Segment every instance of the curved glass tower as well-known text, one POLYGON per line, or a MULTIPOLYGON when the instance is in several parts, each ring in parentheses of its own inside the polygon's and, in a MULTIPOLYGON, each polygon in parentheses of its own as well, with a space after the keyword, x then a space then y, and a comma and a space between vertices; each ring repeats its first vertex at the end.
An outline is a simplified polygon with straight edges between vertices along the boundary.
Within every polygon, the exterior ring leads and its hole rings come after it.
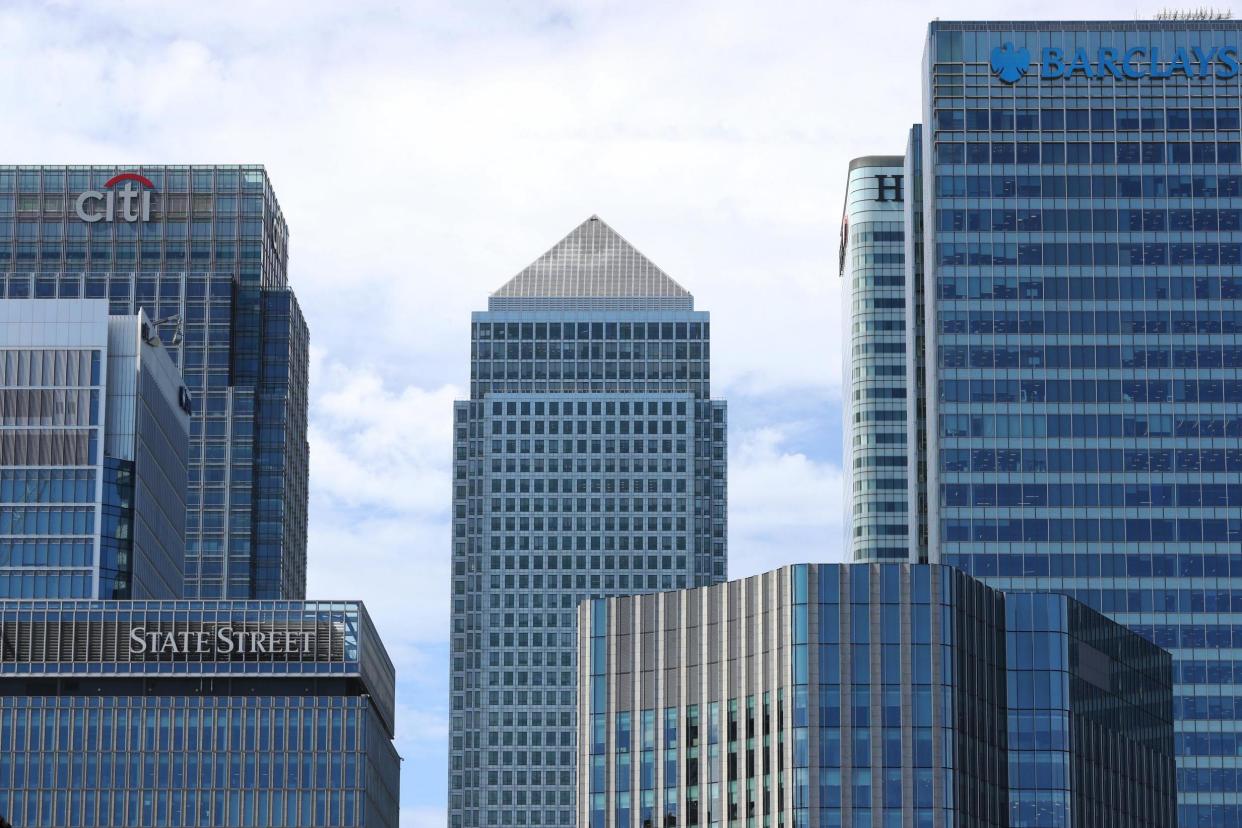
POLYGON ((909 558, 908 458, 906 328, 903 214, 905 194, 902 156, 868 156, 851 161, 841 234, 840 267, 851 312, 845 372, 848 379, 843 409, 848 510, 845 522, 851 559, 858 561, 905 560, 909 558))
POLYGON ((1063 594, 1002 593, 948 566, 800 564, 712 587, 586 602, 579 607, 579 730, 578 825, 587 828, 750 826, 928 828, 1168 828, 1175 806, 1170 654, 1063 594))

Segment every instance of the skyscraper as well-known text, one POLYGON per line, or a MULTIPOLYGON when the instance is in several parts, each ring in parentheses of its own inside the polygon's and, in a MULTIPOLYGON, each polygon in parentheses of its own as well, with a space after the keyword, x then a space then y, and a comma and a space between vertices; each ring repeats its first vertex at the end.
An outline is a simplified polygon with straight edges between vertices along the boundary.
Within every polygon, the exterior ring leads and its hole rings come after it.
POLYGON ((145 313, 109 317, 107 300, 58 300, 0 299, 0 598, 178 598, 182 593, 185 540, 185 507, 190 401, 177 370, 145 313))
POLYGON ((308 333, 287 279, 288 232, 268 176, 261 166, 160 166, 129 167, 29 166, 0 167, 0 298, 106 298, 111 314, 148 313, 183 376, 196 405, 191 427, 184 580, 186 597, 302 598, 305 590, 308 453, 306 439, 308 333))
POLYGON ((910 482, 907 466, 910 431, 907 423, 908 377, 904 260, 904 159, 900 156, 868 156, 850 162, 841 234, 840 272, 850 304, 850 328, 847 340, 845 373, 849 379, 843 407, 845 475, 848 497, 845 523, 852 559, 860 561, 904 560, 908 559, 910 482))
POLYGON ((1157 646, 1066 596, 1044 593, 1001 593, 947 566, 802 564, 711 587, 585 602, 579 608, 579 825, 585 828, 754 825, 1015 828, 1167 827, 1175 811, 1171 658, 1157 646))
POLYGON ((451 828, 525 825, 574 826, 575 606, 585 598, 709 584, 724 580, 726 560, 726 407, 710 398, 710 314, 694 310, 693 296, 594 215, 489 297, 488 310, 472 317, 470 399, 454 404, 451 727, 449 790, 451 828))
MULTIPOLYGON (((932 23, 925 51, 923 125, 915 130, 906 162, 907 226, 921 220, 922 255, 906 261, 907 327, 922 324, 926 342, 907 340, 909 364, 926 388, 907 403, 926 405, 925 433, 914 440, 909 469, 926 462, 926 500, 910 499, 909 514, 927 514, 927 557, 957 566, 1004 589, 1067 592, 1174 652, 1181 826, 1242 826, 1242 697, 1234 689, 1242 673, 1234 632, 1242 632, 1242 262, 1242 104, 1237 21, 1178 21, 932 23)), ((921 554, 912 533, 909 557, 921 554)))

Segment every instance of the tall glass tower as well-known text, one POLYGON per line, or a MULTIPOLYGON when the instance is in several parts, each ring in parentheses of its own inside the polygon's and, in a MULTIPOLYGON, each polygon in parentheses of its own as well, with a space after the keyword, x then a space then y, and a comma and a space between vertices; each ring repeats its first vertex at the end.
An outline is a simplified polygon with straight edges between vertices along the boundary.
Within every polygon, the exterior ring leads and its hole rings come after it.
POLYGON ((287 278, 288 232, 268 176, 262 166, 0 167, 0 298, 104 298, 114 316, 145 311, 183 375, 194 404, 190 443, 184 591, 185 597, 302 598, 305 592, 308 453, 306 438, 308 332, 287 278))
POLYGON ((726 403, 710 399, 710 314, 694 310, 692 296, 594 215, 490 297, 487 311, 472 314, 470 399, 454 404, 451 726, 449 789, 451 828, 528 825, 569 827, 575 824, 575 607, 583 599, 723 582, 726 572, 726 403))
POLYGON ((1242 826, 1242 613, 1242 94, 1238 22, 1169 20, 1109 22, 934 22, 926 45, 922 119, 907 159, 909 219, 922 219, 923 256, 907 262, 908 324, 923 324, 926 343, 907 352, 912 365, 921 360, 926 412, 926 438, 915 443, 911 461, 927 463, 926 503, 911 499, 911 513, 926 509, 928 558, 955 565, 1001 589, 1067 592, 1173 652, 1181 826, 1242 826))
POLYGON ((900 156, 868 156, 850 162, 841 237, 840 271, 850 303, 850 333, 847 341, 845 375, 850 378, 843 409, 848 506, 845 523, 852 559, 859 561, 907 560, 910 527, 908 458, 910 431, 907 425, 908 373, 906 353, 904 194, 904 158, 900 156))

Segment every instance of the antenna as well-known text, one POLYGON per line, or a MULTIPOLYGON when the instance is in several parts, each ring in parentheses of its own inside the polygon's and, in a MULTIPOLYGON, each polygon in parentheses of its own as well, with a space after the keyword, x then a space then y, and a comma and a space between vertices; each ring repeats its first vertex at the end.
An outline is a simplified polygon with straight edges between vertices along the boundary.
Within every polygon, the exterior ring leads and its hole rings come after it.
POLYGON ((158 332, 161 325, 166 324, 175 325, 173 334, 169 343, 170 347, 180 345, 183 340, 182 319, 181 314, 175 314, 160 319, 150 323, 150 331, 144 325, 143 336, 144 340, 150 345, 162 344, 158 332))

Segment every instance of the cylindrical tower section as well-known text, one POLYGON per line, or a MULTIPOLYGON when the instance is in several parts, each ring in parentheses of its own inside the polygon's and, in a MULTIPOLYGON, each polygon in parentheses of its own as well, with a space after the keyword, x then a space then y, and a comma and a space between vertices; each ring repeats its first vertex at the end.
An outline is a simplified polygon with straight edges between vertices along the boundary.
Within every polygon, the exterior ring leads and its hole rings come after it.
POLYGON ((850 307, 850 334, 846 351, 844 407, 844 452, 848 496, 847 543, 852 561, 906 560, 910 558, 909 528, 907 396, 904 249, 904 159, 900 156, 867 156, 850 162, 842 229, 840 267, 850 307))

